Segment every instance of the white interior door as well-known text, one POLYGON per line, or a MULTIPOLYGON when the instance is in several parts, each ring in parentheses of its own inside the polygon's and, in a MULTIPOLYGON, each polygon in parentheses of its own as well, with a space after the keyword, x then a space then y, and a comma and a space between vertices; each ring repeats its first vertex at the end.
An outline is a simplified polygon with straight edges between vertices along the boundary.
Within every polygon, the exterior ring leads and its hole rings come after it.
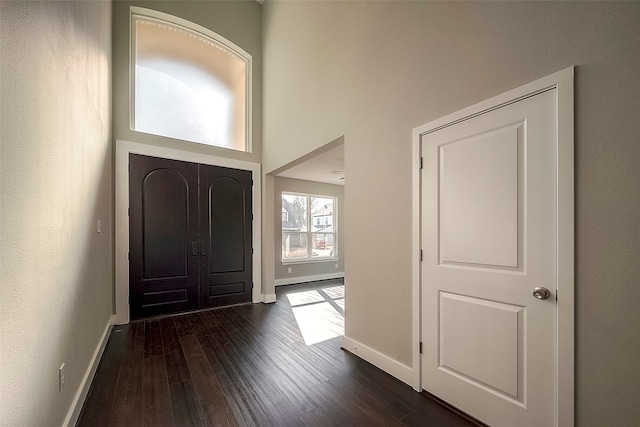
POLYGON ((556 165, 557 161, 556 88, 421 136, 421 147, 424 164, 422 173, 422 246, 424 253, 422 268, 422 388, 492 426, 553 426, 556 419, 556 266, 556 165), (546 288, 551 292, 547 300, 534 298, 534 288, 546 288))

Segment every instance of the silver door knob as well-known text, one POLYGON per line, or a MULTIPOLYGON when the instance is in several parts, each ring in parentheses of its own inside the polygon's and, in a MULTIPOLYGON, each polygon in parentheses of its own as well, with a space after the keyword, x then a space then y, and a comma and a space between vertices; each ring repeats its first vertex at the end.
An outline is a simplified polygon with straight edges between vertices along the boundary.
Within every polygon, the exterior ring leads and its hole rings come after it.
POLYGON ((545 300, 549 298, 551 294, 549 290, 547 288, 543 287, 535 287, 533 291, 533 296, 538 299, 543 300, 545 300))

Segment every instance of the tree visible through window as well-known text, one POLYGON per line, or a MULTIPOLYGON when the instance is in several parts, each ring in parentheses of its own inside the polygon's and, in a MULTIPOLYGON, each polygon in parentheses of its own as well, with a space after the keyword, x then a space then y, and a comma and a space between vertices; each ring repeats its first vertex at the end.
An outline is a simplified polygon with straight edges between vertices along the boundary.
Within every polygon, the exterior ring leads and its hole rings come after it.
POLYGON ((136 131, 249 152, 250 92, 251 57, 241 49, 212 31, 176 17, 145 9, 132 7, 132 129, 136 131))
POLYGON ((336 198, 329 196, 316 196, 304 194, 282 193, 282 261, 316 260, 325 258, 333 259, 337 256, 336 211, 336 198))

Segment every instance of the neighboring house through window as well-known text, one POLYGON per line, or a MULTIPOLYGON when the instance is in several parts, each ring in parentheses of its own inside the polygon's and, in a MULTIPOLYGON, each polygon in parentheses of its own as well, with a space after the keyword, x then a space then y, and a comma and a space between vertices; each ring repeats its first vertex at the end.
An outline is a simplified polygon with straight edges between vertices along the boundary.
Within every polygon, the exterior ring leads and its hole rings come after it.
POLYGON ((296 193, 286 193, 282 192, 282 262, 289 262, 332 259, 337 258, 336 210, 336 198, 331 196, 320 196, 296 193))

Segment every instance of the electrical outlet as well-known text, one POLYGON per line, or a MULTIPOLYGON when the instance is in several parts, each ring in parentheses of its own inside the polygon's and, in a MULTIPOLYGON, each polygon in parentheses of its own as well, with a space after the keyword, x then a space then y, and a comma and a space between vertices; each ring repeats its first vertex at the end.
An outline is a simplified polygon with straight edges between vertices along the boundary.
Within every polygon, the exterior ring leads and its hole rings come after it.
POLYGON ((65 383, 65 363, 62 363, 62 364, 59 369, 59 391, 62 391, 64 387, 65 383))
POLYGON ((101 221, 99 218, 97 221, 97 233, 101 233, 101 221))
POLYGON ((292 269, 290 266, 288 269, 288 273, 292 273, 292 269))

